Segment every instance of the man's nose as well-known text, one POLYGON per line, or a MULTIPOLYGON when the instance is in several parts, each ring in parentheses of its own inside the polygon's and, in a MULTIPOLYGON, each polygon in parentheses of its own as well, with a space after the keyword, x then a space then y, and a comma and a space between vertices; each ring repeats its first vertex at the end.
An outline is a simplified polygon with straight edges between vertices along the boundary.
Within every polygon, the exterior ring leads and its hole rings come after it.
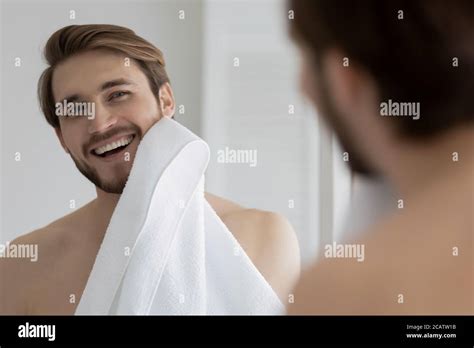
POLYGON ((117 119, 112 112, 105 107, 101 106, 98 102, 95 105, 95 115, 93 119, 89 120, 90 124, 89 125, 89 134, 98 133, 105 131, 117 123, 117 119))

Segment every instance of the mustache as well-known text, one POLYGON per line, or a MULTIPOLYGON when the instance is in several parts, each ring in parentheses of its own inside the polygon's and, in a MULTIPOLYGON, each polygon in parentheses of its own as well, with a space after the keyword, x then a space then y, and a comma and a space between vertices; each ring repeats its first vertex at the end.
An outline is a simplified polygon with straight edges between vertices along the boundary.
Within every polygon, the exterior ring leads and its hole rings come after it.
POLYGON ((125 133, 135 133, 139 140, 142 138, 142 133, 139 127, 135 125, 128 126, 118 126, 111 129, 103 133, 97 134, 92 135, 90 139, 83 145, 83 151, 86 155, 91 146, 99 142, 109 139, 118 134, 125 133))

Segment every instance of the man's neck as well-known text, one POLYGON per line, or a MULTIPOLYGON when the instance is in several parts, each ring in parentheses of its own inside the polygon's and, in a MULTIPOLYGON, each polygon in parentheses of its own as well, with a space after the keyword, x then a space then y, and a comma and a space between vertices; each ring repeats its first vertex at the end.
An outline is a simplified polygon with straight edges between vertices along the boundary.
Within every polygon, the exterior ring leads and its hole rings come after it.
MULTIPOLYGON (((97 197, 95 200, 91 202, 93 218, 94 218, 94 225, 97 226, 97 229, 105 234, 107 228, 115 208, 121 195, 119 194, 108 193, 96 187, 97 197)), ((100 238, 104 237, 102 236, 97 236, 100 238)))
POLYGON ((466 126, 462 128, 457 128, 449 132, 442 136, 428 140, 422 140, 418 143, 412 143, 408 145, 399 146, 395 156, 396 160, 387 165, 387 174, 399 193, 403 196, 410 196, 424 189, 430 185, 435 185, 439 182, 459 173, 468 171, 472 171, 474 162, 474 127, 470 126, 466 126))

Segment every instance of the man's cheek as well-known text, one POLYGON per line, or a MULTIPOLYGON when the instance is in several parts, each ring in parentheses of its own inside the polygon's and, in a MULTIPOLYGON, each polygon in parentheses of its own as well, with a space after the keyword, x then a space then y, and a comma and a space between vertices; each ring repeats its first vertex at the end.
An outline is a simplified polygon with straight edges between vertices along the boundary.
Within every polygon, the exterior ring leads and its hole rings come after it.
POLYGON ((70 138, 65 139, 65 144, 69 154, 74 155, 75 158, 82 157, 82 143, 79 142, 78 139, 73 139, 69 137, 70 138))

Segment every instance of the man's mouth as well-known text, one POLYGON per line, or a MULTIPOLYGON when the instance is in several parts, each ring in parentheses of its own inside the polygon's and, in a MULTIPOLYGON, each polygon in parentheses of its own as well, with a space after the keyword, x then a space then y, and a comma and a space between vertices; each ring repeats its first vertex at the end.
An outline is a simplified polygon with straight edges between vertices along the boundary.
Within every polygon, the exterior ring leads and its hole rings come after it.
POLYGON ((98 157, 105 158, 118 154, 125 150, 134 139, 136 135, 125 135, 113 141, 111 141, 105 144, 95 148, 90 151, 90 153, 98 157))

